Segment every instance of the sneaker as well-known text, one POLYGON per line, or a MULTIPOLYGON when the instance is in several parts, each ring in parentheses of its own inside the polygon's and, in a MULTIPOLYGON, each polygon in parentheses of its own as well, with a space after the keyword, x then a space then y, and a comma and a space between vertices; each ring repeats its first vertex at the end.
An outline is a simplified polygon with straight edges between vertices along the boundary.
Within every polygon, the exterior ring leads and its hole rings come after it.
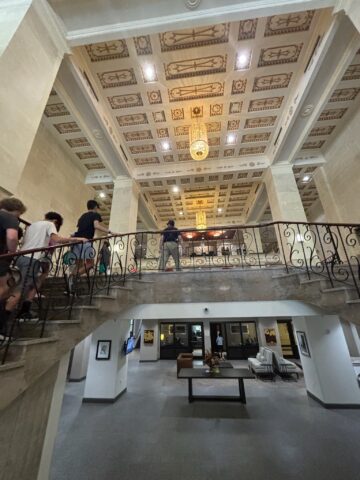
POLYGON ((35 323, 39 321, 39 318, 31 313, 32 312, 28 312, 20 315, 19 316, 17 319, 19 323, 29 322, 30 323, 35 323))
POLYGON ((16 340, 12 337, 6 336, 7 335, 0 334, 0 342, 5 342, 12 341, 16 340))

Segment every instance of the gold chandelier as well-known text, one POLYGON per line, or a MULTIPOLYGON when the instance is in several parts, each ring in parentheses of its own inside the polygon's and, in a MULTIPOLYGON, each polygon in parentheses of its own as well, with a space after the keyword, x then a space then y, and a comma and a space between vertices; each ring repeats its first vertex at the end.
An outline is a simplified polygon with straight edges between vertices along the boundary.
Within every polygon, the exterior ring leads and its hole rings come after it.
MULTIPOLYGON (((196 121, 193 125, 190 126, 189 133, 189 140, 190 152, 191 156, 194 160, 199 161, 203 160, 207 157, 209 153, 209 149, 207 133, 206 126, 203 122, 196 121)), ((192 111, 192 114, 196 117, 200 111, 199 107, 195 107, 192 111)))
POLYGON ((196 213, 196 227, 198 230, 202 230, 207 228, 206 219, 206 212, 204 211, 199 211, 197 212, 196 213))

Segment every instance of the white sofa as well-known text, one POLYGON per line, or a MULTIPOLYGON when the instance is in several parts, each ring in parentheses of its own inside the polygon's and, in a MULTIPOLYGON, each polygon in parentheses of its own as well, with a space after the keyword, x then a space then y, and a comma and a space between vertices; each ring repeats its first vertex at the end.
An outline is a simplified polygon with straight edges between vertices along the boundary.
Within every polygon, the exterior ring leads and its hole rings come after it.
POLYGON ((299 378, 298 368, 295 363, 292 362, 282 357, 276 352, 274 351, 273 353, 274 365, 276 373, 283 377, 289 377, 292 375, 296 375, 297 379, 299 378))
POLYGON ((260 347, 259 352, 255 358, 251 358, 253 357, 248 358, 249 369, 257 376, 271 376, 272 379, 274 379, 275 375, 273 367, 273 351, 265 347, 260 347))

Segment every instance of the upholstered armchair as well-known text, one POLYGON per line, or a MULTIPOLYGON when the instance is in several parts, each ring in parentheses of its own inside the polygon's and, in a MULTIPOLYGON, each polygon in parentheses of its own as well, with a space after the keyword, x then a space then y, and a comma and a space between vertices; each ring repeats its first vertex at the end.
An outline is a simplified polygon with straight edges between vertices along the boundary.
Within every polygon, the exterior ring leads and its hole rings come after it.
POLYGON ((177 376, 179 373, 180 369, 185 368, 192 368, 193 364, 193 354, 191 353, 182 353, 178 355, 177 360, 177 376))

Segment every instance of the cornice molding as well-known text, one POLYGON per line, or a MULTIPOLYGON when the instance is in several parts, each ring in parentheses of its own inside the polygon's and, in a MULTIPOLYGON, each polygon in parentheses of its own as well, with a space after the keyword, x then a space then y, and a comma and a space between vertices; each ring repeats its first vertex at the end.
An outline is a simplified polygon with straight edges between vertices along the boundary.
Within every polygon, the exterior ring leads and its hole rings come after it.
POLYGON ((177 29, 206 25, 214 22, 218 23, 226 21, 233 21, 250 18, 258 17, 262 17, 279 13, 286 13, 311 9, 317 9, 329 7, 334 7, 338 0, 255 0, 220 7, 196 10, 196 14, 192 11, 177 13, 160 17, 138 18, 132 21, 126 22, 120 22, 109 25, 100 25, 95 27, 83 28, 68 30, 66 38, 71 46, 78 46, 86 44, 135 36, 142 32, 142 34, 149 34, 172 29, 177 29))
POLYGON ((221 174, 240 171, 265 170, 270 164, 268 158, 264 155, 259 156, 242 158, 236 157, 229 159, 215 160, 211 160, 200 162, 188 162, 179 165, 178 163, 162 165, 156 165, 154 169, 149 166, 142 168, 134 168, 133 175, 136 180, 142 180, 147 179, 152 180, 157 179, 178 177, 185 176, 191 176, 213 174, 221 174))
POLYGON ((34 0, 32 3, 31 8, 33 8, 38 18, 47 32, 49 36, 58 50, 60 55, 68 54, 72 53, 70 47, 66 39, 66 29, 62 21, 58 17, 50 6, 46 0, 34 0))

